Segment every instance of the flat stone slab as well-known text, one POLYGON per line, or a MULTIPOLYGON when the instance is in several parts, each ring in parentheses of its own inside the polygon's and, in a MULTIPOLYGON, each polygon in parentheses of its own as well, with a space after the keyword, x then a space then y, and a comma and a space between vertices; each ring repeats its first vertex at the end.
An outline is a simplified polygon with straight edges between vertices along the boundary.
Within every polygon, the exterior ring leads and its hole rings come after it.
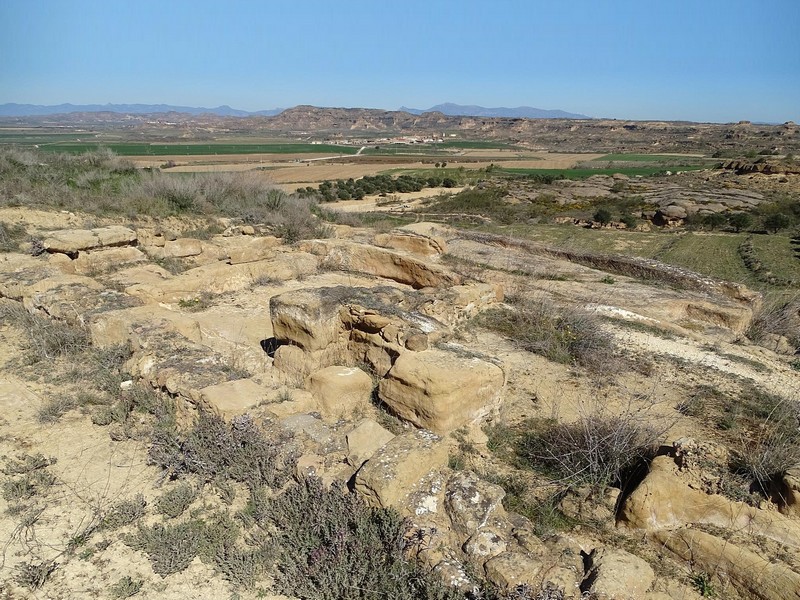
POLYGON ((43 246, 48 252, 75 255, 81 251, 113 246, 122 246, 135 244, 137 240, 136 232, 128 228, 120 226, 110 226, 106 227, 84 230, 58 230, 50 232, 43 241, 43 246))

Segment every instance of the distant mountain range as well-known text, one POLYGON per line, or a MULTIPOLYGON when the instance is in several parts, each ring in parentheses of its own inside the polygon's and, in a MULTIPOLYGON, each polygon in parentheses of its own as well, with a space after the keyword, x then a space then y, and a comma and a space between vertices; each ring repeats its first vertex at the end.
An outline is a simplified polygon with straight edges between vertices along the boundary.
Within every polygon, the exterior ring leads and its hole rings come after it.
MULTIPOLYGON (((45 105, 8 103, 0 105, 0 117, 42 116, 59 114, 105 112, 124 114, 181 113, 193 115, 210 114, 226 117, 274 116, 280 114, 284 109, 275 109, 255 111, 244 111, 224 105, 213 108, 180 106, 163 104, 98 104, 76 105, 71 104, 45 105)), ((591 118, 584 115, 566 112, 561 110, 545 110, 525 106, 514 108, 499 107, 489 108, 473 105, 461 105, 450 103, 436 105, 426 110, 402 107, 398 110, 415 115, 419 115, 428 112, 439 112, 448 116, 496 117, 513 118, 548 119, 586 119, 591 118)))
POLYGON ((502 107, 490 108, 474 105, 460 105, 452 103, 443 103, 424 110, 405 107, 401 107, 397 110, 419 115, 426 112, 440 112, 449 116, 466 116, 489 117, 545 119, 587 119, 592 118, 585 115, 567 112, 560 110, 547 110, 524 106, 513 108, 502 107))
POLYGON ((70 104, 50 105, 39 105, 9 103, 0 105, 0 116, 36 116, 82 112, 109 112, 127 114, 143 114, 176 112, 194 115, 211 114, 222 116, 242 117, 253 116, 273 116, 281 113, 284 109, 274 109, 251 112, 235 109, 225 105, 213 108, 179 106, 163 104, 99 104, 77 105, 70 104))

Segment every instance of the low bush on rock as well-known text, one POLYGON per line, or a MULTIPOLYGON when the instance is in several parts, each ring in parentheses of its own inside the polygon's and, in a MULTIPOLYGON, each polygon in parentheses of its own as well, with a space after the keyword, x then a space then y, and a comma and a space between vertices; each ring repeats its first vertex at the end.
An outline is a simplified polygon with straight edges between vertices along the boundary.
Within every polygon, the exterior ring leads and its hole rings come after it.
POLYGON ((597 415, 586 415, 571 423, 555 423, 551 421, 531 421, 518 442, 518 455, 532 467, 542 469, 567 484, 574 486, 589 486, 602 489, 610 485, 623 486, 626 474, 633 467, 654 457, 662 434, 652 426, 625 416, 597 415))

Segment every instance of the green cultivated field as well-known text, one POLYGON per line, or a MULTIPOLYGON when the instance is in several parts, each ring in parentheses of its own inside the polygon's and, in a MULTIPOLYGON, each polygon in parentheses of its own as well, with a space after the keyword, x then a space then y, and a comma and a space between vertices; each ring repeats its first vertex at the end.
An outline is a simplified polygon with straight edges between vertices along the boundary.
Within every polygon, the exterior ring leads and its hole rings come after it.
POLYGON ((663 173, 668 170, 674 171, 677 170, 685 171, 692 170, 699 170, 706 167, 698 165, 671 166, 667 167, 663 166, 641 167, 599 168, 553 169, 518 168, 505 168, 499 167, 496 172, 506 173, 512 175, 545 175, 560 176, 567 179, 585 179, 593 175, 612 175, 618 173, 633 177, 637 176, 641 176, 645 177, 663 173))
MULTIPOLYGON (((744 283, 752 288, 764 291, 785 289, 758 280, 745 266, 738 252, 738 247, 749 234, 681 232, 642 232, 607 230, 598 231, 566 225, 539 224, 535 225, 515 225, 504 227, 493 226, 488 229, 494 232, 528 239, 545 245, 579 251, 603 254, 616 254, 655 259, 665 263, 683 267, 699 273, 726 280, 744 283)), ((773 274, 784 279, 800 280, 800 260, 793 255, 788 235, 752 235, 752 242, 757 256, 773 274)))
POLYGON ((287 154, 300 153, 355 154, 358 149, 350 146, 298 143, 235 144, 160 144, 138 143, 114 143, 60 142, 40 146, 40 150, 50 152, 81 153, 96 150, 100 148, 107 148, 122 156, 133 156, 208 155, 257 154, 287 154))
POLYGON ((671 155, 642 154, 610 154, 593 160, 592 162, 606 162, 610 161, 615 162, 666 162, 677 163, 689 161, 694 162, 700 160, 704 160, 700 157, 681 156, 671 155))

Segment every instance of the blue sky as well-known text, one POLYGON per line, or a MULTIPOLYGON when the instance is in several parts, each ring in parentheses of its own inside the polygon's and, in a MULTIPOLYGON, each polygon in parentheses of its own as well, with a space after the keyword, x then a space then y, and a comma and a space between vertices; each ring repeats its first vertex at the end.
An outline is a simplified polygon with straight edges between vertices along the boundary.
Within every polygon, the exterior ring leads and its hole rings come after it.
POLYGON ((532 106, 614 118, 713 121, 800 121, 800 0, 546 0, 377 0, 229 1, 199 0, 0 0, 0 103, 164 103, 197 106, 226 105, 251 110, 299 105, 424 108, 443 102, 489 106, 532 106))

